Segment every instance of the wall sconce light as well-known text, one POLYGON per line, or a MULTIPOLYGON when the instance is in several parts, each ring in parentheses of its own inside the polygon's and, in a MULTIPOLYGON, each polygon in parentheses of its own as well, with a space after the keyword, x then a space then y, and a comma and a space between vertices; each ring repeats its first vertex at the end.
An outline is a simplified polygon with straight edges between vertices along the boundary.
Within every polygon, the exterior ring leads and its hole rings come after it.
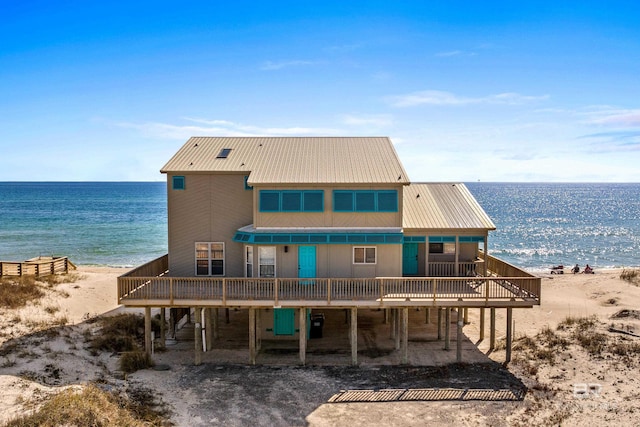
POLYGON ((284 247, 284 252, 287 253, 289 248, 286 244, 284 247))

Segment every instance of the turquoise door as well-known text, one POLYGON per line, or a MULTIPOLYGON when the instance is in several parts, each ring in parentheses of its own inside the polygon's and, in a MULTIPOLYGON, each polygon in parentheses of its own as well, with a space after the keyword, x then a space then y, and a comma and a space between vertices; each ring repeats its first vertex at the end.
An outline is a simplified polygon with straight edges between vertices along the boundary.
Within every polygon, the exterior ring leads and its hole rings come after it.
POLYGON ((403 243, 403 276, 418 275, 418 243, 403 243))
POLYGON ((274 335, 295 335, 295 309, 291 308, 281 308, 277 309, 274 309, 274 327, 273 329, 274 335))
POLYGON ((312 278, 316 277, 316 246, 298 246, 298 278, 312 278))

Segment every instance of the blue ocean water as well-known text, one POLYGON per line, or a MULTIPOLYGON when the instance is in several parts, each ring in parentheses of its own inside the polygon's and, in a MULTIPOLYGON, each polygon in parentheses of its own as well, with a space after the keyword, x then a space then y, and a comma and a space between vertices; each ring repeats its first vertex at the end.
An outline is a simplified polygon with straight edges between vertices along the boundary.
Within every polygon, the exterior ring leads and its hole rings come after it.
MULTIPOLYGON (((166 188, 165 182, 69 182, 23 183, 0 183, 0 260, 22 260, 41 255, 65 255, 78 264, 122 266, 136 266, 167 252, 166 188)), ((551 265, 589 264, 598 268, 640 266, 640 184, 494 183, 467 183, 468 187, 497 226, 497 230, 489 233, 489 253, 506 261, 532 271, 548 270, 551 265)))
POLYGON ((548 271, 550 266, 561 264, 572 266, 578 263, 583 268, 586 263, 597 268, 640 267, 640 184, 580 183, 468 183, 466 185, 496 224, 497 230, 489 233, 489 253, 508 262, 532 271, 548 271))
POLYGON ((167 252, 166 186, 164 182, 153 183, 133 182, 0 182, 0 260, 20 261, 37 256, 68 256, 75 264, 121 266, 134 266, 150 260, 167 252))

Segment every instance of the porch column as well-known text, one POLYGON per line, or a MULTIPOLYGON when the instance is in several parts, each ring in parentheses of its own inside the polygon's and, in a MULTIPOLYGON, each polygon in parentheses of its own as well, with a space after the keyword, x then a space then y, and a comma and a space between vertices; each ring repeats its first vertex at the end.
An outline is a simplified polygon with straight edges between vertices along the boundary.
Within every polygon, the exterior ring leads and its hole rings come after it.
POLYGON ((464 320, 461 316, 462 311, 463 311, 462 307, 458 308, 457 324, 457 328, 456 345, 457 345, 456 352, 456 360, 459 364, 462 362, 462 340, 464 320))
POLYGON ((457 234, 455 237, 455 274, 456 276, 460 276, 459 267, 459 253, 460 249, 459 241, 459 237, 457 234))
POLYGON ((176 315, 175 308, 169 308, 169 331, 172 339, 176 340, 176 315))
POLYGON ((438 340, 442 340, 442 308, 440 307, 438 307, 437 312, 437 338, 438 340))
POLYGON ((151 327, 151 307, 145 307, 144 329, 145 343, 145 352, 150 355, 152 350, 151 327))
POLYGON ((492 350, 495 348, 496 332, 496 310, 493 306, 491 309, 490 307, 490 350, 492 350))
POLYGON ((463 310, 464 324, 469 324, 468 315, 468 308, 464 307, 466 308, 461 309, 463 310))
POLYGON ((212 323, 212 319, 211 308, 204 308, 205 326, 206 349, 206 351, 211 351, 212 347, 213 338, 212 323))
POLYGON ((399 351, 401 344, 401 309, 394 309, 395 315, 395 349, 399 351))
MULTIPOLYGON (((483 271, 484 269, 483 276, 487 278, 488 267, 487 269, 488 257, 488 233, 489 232, 485 231, 484 250, 484 261, 483 271)), ((485 281, 485 286, 489 285, 485 281)))
POLYGON ((401 328, 402 342, 401 346, 402 360, 402 364, 408 364, 408 322, 409 312, 408 314, 409 309, 405 306, 402 310, 402 319, 401 328))
POLYGON ((300 308, 299 311, 299 355, 301 364, 305 366, 306 360, 306 350, 307 342, 306 323, 307 318, 306 313, 306 308, 300 308))
POLYGON ((483 341, 485 337, 485 308, 483 307, 481 308, 480 309, 480 319, 479 330, 480 328, 479 335, 479 341, 483 341))
POLYGON ((261 318, 262 318, 260 309, 256 309, 256 318, 255 322, 256 328, 256 352, 259 353, 261 349, 262 333, 261 335, 262 322, 261 318))
POLYGON ((445 345, 444 349, 447 350, 451 349, 450 348, 450 331, 451 313, 451 309, 450 307, 446 307, 445 318, 445 345))
POLYGON ((391 310, 390 317, 391 317, 390 332, 390 337, 391 339, 395 339, 396 335, 396 325, 397 321, 396 316, 395 309, 388 309, 391 310))
POLYGON ((257 354, 256 347, 256 336, 255 319, 256 317, 255 312, 255 308, 251 307, 253 308, 249 308, 249 344, 250 362, 251 366, 256 364, 256 358, 257 354))
POLYGON ((160 311, 160 339, 162 347, 166 347, 166 308, 161 306, 160 311))
POLYGON ((195 349, 195 359, 194 363, 196 366, 201 365, 202 361, 202 353, 203 349, 202 336, 202 326, 201 322, 202 316, 202 307, 195 307, 195 322, 194 327, 195 349))
POLYGON ((216 340, 219 338, 219 309, 214 307, 213 312, 213 339, 216 340))
POLYGON ((506 363, 509 363, 511 361, 512 339, 512 309, 510 306, 507 310, 507 316, 506 323, 507 321, 506 336, 506 363))
POLYGON ((357 353, 357 308, 352 306, 351 311, 350 337, 351 347, 351 353, 352 365, 356 366, 358 364, 357 353))

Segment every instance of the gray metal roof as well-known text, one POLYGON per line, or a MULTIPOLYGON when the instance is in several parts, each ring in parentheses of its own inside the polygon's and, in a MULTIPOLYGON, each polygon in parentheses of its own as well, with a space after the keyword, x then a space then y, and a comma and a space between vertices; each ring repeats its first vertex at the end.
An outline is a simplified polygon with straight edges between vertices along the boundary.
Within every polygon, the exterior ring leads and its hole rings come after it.
POLYGON ((496 230, 495 225, 463 183, 417 183, 403 187, 403 228, 406 232, 409 229, 442 229, 463 229, 496 230))
POLYGON ((388 183, 407 184, 409 180, 390 139, 386 137, 191 137, 160 171, 164 173, 207 173, 226 172, 249 173, 249 184, 370 184, 388 183), (230 149, 227 158, 216 158, 223 149, 230 149))

